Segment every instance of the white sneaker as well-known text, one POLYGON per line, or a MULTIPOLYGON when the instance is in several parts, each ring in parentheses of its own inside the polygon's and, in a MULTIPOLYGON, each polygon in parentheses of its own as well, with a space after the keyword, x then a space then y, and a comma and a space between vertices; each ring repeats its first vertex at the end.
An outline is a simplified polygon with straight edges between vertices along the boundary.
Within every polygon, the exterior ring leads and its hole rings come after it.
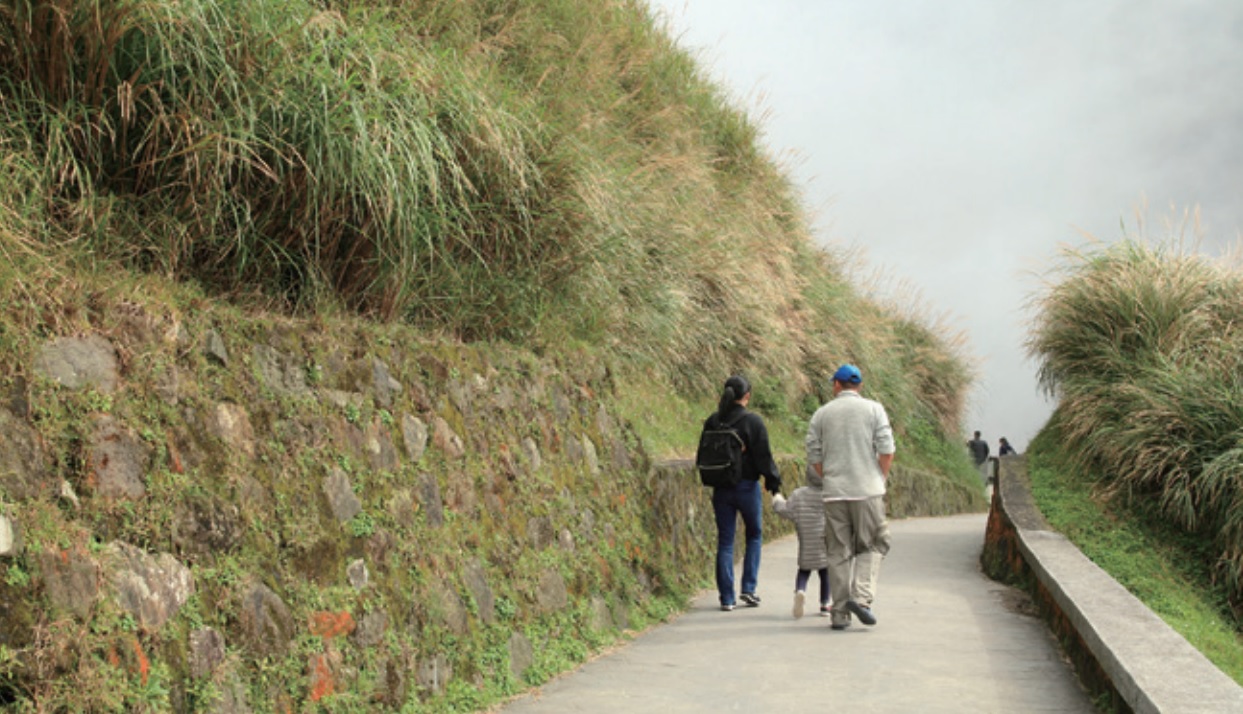
POLYGON ((793 608, 793 617, 796 619, 803 618, 806 593, 802 589, 795 592, 793 608))

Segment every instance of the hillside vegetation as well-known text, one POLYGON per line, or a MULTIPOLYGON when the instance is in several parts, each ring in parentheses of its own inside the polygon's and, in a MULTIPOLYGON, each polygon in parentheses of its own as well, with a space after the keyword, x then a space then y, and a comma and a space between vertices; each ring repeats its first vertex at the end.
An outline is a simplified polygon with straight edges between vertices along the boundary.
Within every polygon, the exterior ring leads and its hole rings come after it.
POLYGON ((309 313, 339 307, 468 340, 505 339, 541 347, 576 342, 615 350, 671 381, 678 390, 713 390, 731 370, 746 369, 792 405, 822 383, 827 369, 843 361, 860 362, 904 423, 926 422, 954 435, 970 370, 957 352, 957 336, 919 319, 918 309, 896 310, 862 298, 843 277, 845 266, 812 244, 797 193, 757 143, 758 129, 655 23, 642 2, 239 2, 204 0, 170 3, 7 0, 0 5, 0 126, 8 229, 41 246, 73 244, 90 256, 201 285, 211 292, 309 313))
POLYGON ((1068 256, 1064 272, 1043 297, 1029 349, 1041 361, 1040 380, 1060 404, 1049 427, 1056 435, 1037 440, 1035 451, 1045 451, 1044 460, 1069 459, 1082 479, 1092 479, 1096 498, 1164 533, 1164 540, 1177 540, 1190 554, 1203 583, 1212 583, 1239 630, 1243 601, 1243 306, 1243 275, 1236 267, 1187 252, 1130 240, 1068 256))
MULTIPOLYGON (((675 611, 710 578, 711 522, 702 491, 688 474, 660 471, 662 458, 687 455, 726 375, 747 373, 778 450, 797 457, 809 413, 827 396, 826 376, 842 361, 862 366, 867 392, 887 404, 901 449, 890 505, 897 516, 983 508, 975 475, 962 450, 959 421, 972 373, 953 334, 918 307, 874 299, 852 283, 849 251, 814 244, 797 192, 760 144, 760 129, 678 48, 642 2, 603 0, 385 2, 0 0, 0 704, 21 711, 459 711, 476 709, 547 679, 621 636, 675 611)), ((799 463, 783 458, 787 484, 798 485, 799 463)))

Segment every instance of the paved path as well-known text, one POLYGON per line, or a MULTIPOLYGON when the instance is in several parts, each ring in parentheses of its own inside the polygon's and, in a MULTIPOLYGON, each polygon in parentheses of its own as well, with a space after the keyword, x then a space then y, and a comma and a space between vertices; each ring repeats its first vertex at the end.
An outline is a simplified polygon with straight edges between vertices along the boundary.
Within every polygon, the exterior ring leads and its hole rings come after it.
POLYGON ((827 620, 812 613, 795 622, 791 614, 796 542, 792 537, 764 546, 759 592, 763 606, 720 612, 715 591, 700 594, 687 614, 501 708, 507 714, 647 712, 667 714, 690 712, 848 712, 852 714, 904 712, 934 713, 1067 712, 1091 714, 1094 710, 1042 621, 1021 611, 1028 600, 1016 591, 985 578, 978 566, 986 516, 973 515, 891 521, 894 545, 882 568, 874 610, 880 623, 870 629, 855 622, 847 631, 831 632, 827 620))

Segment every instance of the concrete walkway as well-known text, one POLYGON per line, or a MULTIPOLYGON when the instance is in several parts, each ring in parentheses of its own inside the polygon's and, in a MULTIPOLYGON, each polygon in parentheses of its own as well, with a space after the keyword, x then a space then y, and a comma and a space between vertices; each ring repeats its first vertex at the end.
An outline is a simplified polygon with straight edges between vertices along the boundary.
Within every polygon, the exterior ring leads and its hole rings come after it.
POLYGON ((827 619, 816 616, 815 595, 809 598, 809 614, 797 622, 790 616, 797 542, 792 537, 764 546, 759 592, 763 606, 720 612, 715 591, 698 595, 688 613, 498 709, 509 714, 644 712, 849 712, 853 714, 902 712, 937 713, 1060 712, 1091 713, 1095 711, 1042 621, 1024 612, 1029 601, 1023 594, 985 578, 978 566, 986 519, 984 513, 960 516, 892 521, 893 549, 883 565, 874 610, 880 622, 871 629, 856 622, 846 631, 830 631, 827 619))

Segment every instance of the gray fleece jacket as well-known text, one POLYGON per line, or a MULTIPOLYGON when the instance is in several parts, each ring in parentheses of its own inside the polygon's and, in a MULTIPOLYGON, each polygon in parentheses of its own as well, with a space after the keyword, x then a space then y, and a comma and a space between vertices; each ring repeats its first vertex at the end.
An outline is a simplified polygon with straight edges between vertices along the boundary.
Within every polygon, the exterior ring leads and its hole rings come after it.
POLYGON ((884 407, 878 402, 862 397, 857 391, 846 389, 816 411, 809 424, 806 440, 807 458, 810 465, 822 463, 824 500, 862 500, 885 495, 886 490, 884 477, 878 463, 878 455, 896 453, 893 433, 884 407))

